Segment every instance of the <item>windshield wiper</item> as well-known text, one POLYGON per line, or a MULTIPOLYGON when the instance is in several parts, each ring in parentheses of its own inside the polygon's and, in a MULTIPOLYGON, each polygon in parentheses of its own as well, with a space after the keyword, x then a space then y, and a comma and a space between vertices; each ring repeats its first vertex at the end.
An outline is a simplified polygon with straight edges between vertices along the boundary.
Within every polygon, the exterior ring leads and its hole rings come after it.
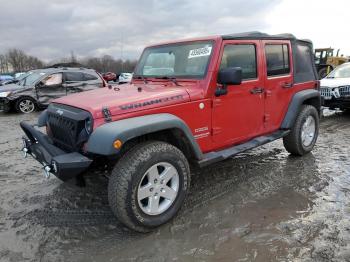
POLYGON ((134 78, 139 79, 143 80, 144 84, 147 84, 148 82, 147 78, 141 75, 137 76, 134 78))
POLYGON ((176 77, 164 76, 161 77, 156 77, 156 79, 163 79, 170 80, 177 86, 182 86, 177 82, 176 77))

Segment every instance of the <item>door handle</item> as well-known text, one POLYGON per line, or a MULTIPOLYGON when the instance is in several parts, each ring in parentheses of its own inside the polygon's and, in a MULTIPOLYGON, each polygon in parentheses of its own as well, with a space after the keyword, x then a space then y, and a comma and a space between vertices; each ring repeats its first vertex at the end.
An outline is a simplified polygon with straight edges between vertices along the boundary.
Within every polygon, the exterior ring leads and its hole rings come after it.
POLYGON ((251 95, 252 94, 260 94, 264 92, 264 88, 256 87, 250 90, 251 95))
POLYGON ((289 88, 293 87, 293 83, 289 82, 286 82, 281 85, 283 88, 289 88))

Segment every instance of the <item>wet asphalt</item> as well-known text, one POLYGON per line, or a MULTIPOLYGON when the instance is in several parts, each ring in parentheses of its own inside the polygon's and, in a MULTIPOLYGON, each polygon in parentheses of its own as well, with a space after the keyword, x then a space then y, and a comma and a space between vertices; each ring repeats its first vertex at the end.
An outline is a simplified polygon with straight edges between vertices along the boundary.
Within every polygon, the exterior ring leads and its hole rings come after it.
POLYGON ((55 178, 44 179, 41 166, 32 159, 23 159, 20 153, 22 131, 19 127, 19 121, 24 120, 34 123, 38 114, 25 115, 0 113, 0 261, 350 261, 350 116, 339 112, 327 112, 321 123, 319 139, 313 152, 301 158, 290 156, 284 149, 280 140, 203 169, 193 169, 191 189, 183 208, 174 220, 149 234, 134 233, 120 225, 109 209, 107 197, 107 171, 103 168, 93 170, 87 175, 87 187, 77 187, 72 183, 66 184, 55 178))

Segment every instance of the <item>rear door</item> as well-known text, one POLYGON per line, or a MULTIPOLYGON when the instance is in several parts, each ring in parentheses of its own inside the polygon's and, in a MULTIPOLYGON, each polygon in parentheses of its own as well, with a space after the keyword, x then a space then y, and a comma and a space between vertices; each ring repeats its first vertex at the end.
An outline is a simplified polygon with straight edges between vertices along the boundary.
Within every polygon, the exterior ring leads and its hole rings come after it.
POLYGON ((237 41, 237 40, 225 41, 221 50, 219 63, 216 69, 232 67, 242 67, 243 79, 241 85, 227 85, 228 94, 217 97, 213 96, 213 108, 212 113, 213 129, 212 131, 214 144, 219 147, 223 147, 242 142, 263 133, 264 97, 263 89, 264 81, 262 66, 261 42, 254 40, 237 41))
POLYGON ((275 131, 279 128, 288 108, 290 99, 294 93, 293 87, 294 85, 293 80, 292 53, 290 41, 286 40, 262 40, 264 53, 265 71, 265 107, 264 124, 267 132, 275 131))
POLYGON ((83 73, 79 72, 64 72, 64 83, 67 90, 67 95, 75 93, 84 91, 86 84, 84 81, 84 77, 83 73))
POLYGON ((104 86, 104 80, 96 73, 90 72, 86 72, 88 73, 83 73, 84 80, 86 84, 84 91, 99 88, 104 86))

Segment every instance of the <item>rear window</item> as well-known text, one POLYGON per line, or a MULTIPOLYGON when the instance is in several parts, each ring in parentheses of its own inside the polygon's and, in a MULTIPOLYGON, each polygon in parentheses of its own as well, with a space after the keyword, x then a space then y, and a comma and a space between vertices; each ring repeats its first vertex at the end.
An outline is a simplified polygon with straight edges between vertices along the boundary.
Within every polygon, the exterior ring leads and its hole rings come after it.
POLYGON ((295 78, 294 76, 295 83, 297 83, 309 81, 313 81, 317 79, 317 77, 315 73, 313 53, 312 46, 309 44, 301 42, 300 42, 293 46, 294 56, 294 72, 295 78))
POLYGON ((266 58, 267 72, 267 76, 275 76, 282 75, 290 73, 289 51, 288 46, 287 44, 267 44, 265 47, 266 58))
POLYGON ((84 81, 84 78, 83 73, 77 72, 65 72, 65 81, 68 82, 75 82, 84 81))

